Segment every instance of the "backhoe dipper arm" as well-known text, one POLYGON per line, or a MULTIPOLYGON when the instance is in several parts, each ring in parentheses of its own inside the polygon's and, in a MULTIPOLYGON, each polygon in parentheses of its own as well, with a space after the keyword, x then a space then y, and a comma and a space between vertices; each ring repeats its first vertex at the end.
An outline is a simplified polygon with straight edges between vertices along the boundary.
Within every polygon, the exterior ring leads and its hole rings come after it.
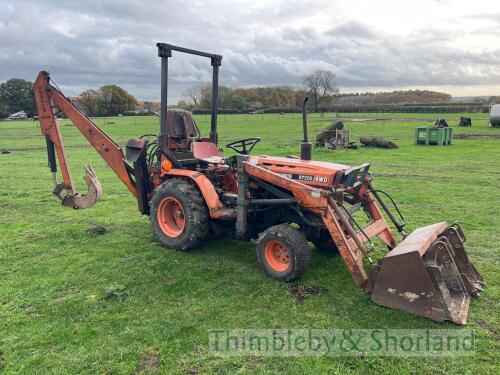
POLYGON ((136 197, 137 192, 127 170, 125 159, 123 152, 119 145, 115 142, 83 113, 76 107, 71 102, 61 91, 50 83, 50 78, 49 73, 41 70, 34 84, 34 93, 39 119, 42 134, 47 137, 47 143, 49 150, 49 160, 52 172, 55 172, 54 158, 51 159, 50 147, 54 147, 61 170, 64 182, 64 186, 69 196, 75 195, 74 186, 69 168, 61 134, 56 119, 56 114, 60 111, 64 112, 67 116, 112 169, 132 193, 136 197))

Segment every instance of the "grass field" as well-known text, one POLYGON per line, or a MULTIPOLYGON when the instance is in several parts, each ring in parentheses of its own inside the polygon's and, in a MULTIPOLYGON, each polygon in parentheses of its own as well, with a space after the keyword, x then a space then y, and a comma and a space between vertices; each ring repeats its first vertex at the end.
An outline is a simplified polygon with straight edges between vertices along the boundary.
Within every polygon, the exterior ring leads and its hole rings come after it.
MULTIPOLYGON (((308 298, 301 304, 291 295, 289 285, 272 280, 264 274, 257 261, 254 243, 242 243, 224 238, 209 238, 201 249, 184 253, 163 249, 154 239, 148 218, 138 214, 136 201, 79 133, 63 119, 61 125, 75 180, 83 191, 83 163, 92 162, 105 191, 102 201, 90 209, 77 211, 63 208, 53 196, 43 139, 35 122, 0 122, 0 148, 12 151, 0 157, 0 373, 111 373, 128 374, 147 369, 161 373, 292 373, 301 374, 340 373, 365 374, 369 373, 486 374, 499 373, 499 268, 500 138, 500 129, 489 128, 485 114, 472 114, 472 128, 454 128, 454 132, 477 135, 472 139, 456 140, 448 147, 416 146, 412 143, 414 127, 433 124, 436 114, 349 114, 350 120, 371 119, 367 121, 346 122, 354 141, 361 135, 380 135, 392 140, 401 147, 394 150, 366 148, 346 151, 314 151, 315 159, 355 165, 370 162, 376 187, 391 192, 405 214, 411 229, 438 221, 460 222, 467 235, 467 251, 488 284, 486 291, 471 303, 468 326, 475 331, 477 342, 476 354, 471 357, 312 357, 290 358, 266 357, 215 357, 208 353, 208 329, 224 328, 461 328, 449 323, 441 324, 373 304, 353 283, 340 257, 325 255, 314 251, 311 268, 298 283, 307 286, 320 286, 320 293, 308 298), (107 234, 99 236, 87 232, 94 225, 105 225, 107 234)), ((298 154, 301 124, 299 115, 269 115, 220 115, 220 144, 254 135, 263 138, 253 153, 276 155, 298 154)), ((142 134, 158 132, 158 119, 153 117, 95 119, 120 145, 142 134)), ((311 132, 329 124, 334 114, 310 117, 311 132)), ((196 116, 199 125, 207 135, 208 117, 196 116)), ((459 114, 445 116, 451 125, 457 125, 459 114)))

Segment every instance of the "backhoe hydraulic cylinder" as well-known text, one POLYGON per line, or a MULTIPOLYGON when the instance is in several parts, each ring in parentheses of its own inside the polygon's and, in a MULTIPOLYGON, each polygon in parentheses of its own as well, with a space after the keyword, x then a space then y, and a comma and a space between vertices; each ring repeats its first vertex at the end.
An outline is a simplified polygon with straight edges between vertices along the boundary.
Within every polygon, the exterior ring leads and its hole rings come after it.
POLYGON ((55 187, 57 184, 57 180, 56 176, 57 170, 56 156, 54 143, 52 142, 48 136, 46 136, 47 151, 48 157, 48 162, 52 176, 52 181, 55 187))

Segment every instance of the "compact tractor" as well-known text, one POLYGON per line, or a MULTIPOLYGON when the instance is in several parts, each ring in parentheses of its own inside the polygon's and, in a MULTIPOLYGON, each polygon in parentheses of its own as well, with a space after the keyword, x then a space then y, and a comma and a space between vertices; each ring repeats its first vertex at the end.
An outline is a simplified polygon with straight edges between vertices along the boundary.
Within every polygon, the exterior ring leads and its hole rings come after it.
POLYGON ((311 160, 311 144, 308 140, 305 98, 303 105, 303 139, 300 156, 279 157, 252 154, 252 150, 260 138, 248 138, 229 143, 226 147, 235 151, 235 155, 226 157, 218 146, 217 117, 218 79, 222 56, 158 42, 158 54, 161 59, 161 94, 160 135, 129 140, 124 151, 54 84, 47 72, 40 72, 33 86, 42 134, 46 137, 49 164, 55 186, 54 193, 66 207, 87 208, 101 197, 102 188, 91 166, 87 166, 85 180, 90 191, 83 195, 75 192, 57 120, 58 113, 63 111, 137 199, 140 213, 149 215, 154 232, 160 244, 170 249, 187 250, 200 246, 209 232, 228 233, 243 241, 256 240, 257 257, 266 274, 277 280, 295 281, 307 270, 312 255, 309 242, 322 251, 339 253, 358 287, 362 288, 376 304, 402 310, 440 322, 447 320, 459 324, 466 324, 470 298, 483 290, 484 281, 468 258, 464 248, 465 237, 459 225, 442 222, 420 228, 407 235, 404 231, 405 221, 391 198, 397 217, 381 197, 388 195, 373 186, 368 164, 353 166, 311 160), (189 111, 167 108, 167 85, 168 63, 173 51, 209 58, 213 69, 210 133, 208 139, 203 137, 189 111), (377 237, 389 250, 382 259, 373 260, 374 241, 377 237), (397 242, 387 222, 391 222, 401 235, 403 240, 397 242), (57 184, 57 159, 61 170, 63 182, 57 184), (365 266, 372 268, 368 274, 365 266))

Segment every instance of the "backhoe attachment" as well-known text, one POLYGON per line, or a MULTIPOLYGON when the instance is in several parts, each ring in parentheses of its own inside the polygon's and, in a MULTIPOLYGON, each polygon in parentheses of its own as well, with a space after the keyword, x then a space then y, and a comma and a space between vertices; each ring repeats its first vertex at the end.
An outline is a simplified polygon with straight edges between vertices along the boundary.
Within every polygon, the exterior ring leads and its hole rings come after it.
POLYGON ((53 192, 61 201, 63 206, 79 209, 88 208, 97 202, 102 194, 102 187, 91 165, 86 166, 84 179, 88 188, 88 193, 82 194, 75 192, 61 133, 57 119, 58 113, 65 113, 67 117, 88 141, 133 194, 137 197, 137 190, 131 176, 135 170, 127 165, 123 152, 119 145, 114 141, 67 97, 63 93, 51 79, 48 72, 41 71, 34 84, 34 95, 39 117, 41 132, 46 139, 49 166, 52 173, 52 179, 55 187, 53 192), (59 164, 63 180, 62 184, 57 182, 57 164, 59 164))
POLYGON ((97 202, 100 198, 102 194, 102 186, 90 164, 85 167, 86 174, 83 178, 87 185, 89 191, 85 194, 76 193, 64 195, 61 192, 69 187, 65 184, 56 184, 53 194, 57 196, 60 199, 63 206, 79 209, 88 208, 97 202))

